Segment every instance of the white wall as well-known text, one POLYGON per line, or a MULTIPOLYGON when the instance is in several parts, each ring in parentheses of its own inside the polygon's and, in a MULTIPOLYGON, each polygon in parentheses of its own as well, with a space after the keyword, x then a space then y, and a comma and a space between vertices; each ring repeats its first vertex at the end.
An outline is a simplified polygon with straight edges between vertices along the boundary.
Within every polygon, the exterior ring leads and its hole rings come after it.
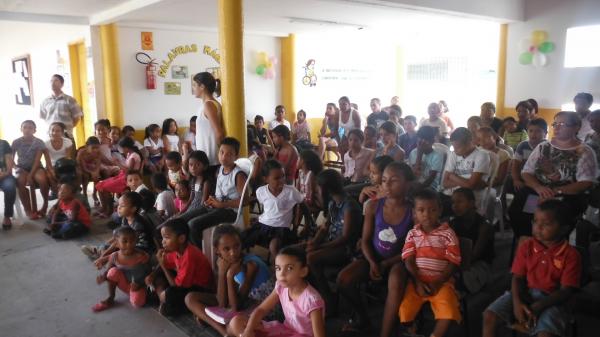
POLYGON ((495 18, 501 20, 522 20, 523 16, 523 3, 528 0, 436 0, 367 0, 371 2, 388 2, 405 5, 411 7, 432 9, 435 11, 461 13, 477 16, 495 18))
MULTIPOLYGON (((58 73, 62 75, 70 74, 68 48, 68 44, 83 39, 89 40, 89 27, 84 25, 66 25, 9 21, 0 21, 0 64, 0 126, 3 132, 3 138, 10 141, 20 136, 20 124, 23 120, 32 119, 38 122, 38 137, 47 138, 46 134, 47 126, 38 120, 39 106, 44 99, 51 94, 50 85, 50 79, 53 74, 58 73), (15 101, 12 80, 12 59, 29 53, 31 60, 31 65, 33 93, 33 106, 17 105, 15 101), (59 66, 57 58, 57 49, 64 60, 64 67, 59 66)), ((64 92, 72 95, 70 80, 70 76, 65 76, 65 83, 64 92)))
POLYGON ((559 108, 562 104, 571 102, 574 95, 578 92, 589 92, 600 100, 600 67, 588 68, 564 68, 564 61, 566 37, 566 30, 571 27, 600 24, 600 0, 526 0, 525 5, 526 22, 509 24, 508 35, 506 93, 505 99, 507 107, 515 106, 518 101, 532 97, 538 100, 540 107, 551 108, 559 108), (556 50, 548 55, 548 66, 537 69, 531 66, 526 66, 519 64, 518 59, 520 53, 519 46, 521 39, 530 36, 531 32, 538 29, 547 31, 549 35, 549 40, 556 44, 556 50))
MULTIPOLYGON (((142 30, 153 32, 154 51, 145 51, 160 63, 167 58, 168 51, 177 46, 196 44, 199 52, 178 55, 170 65, 188 66, 189 76, 202 71, 209 67, 219 66, 211 57, 203 53, 203 46, 207 45, 213 48, 218 48, 218 33, 190 31, 143 28, 124 24, 118 24, 119 44, 124 116, 124 121, 137 129, 142 129, 152 122, 161 125, 163 120, 170 117, 175 119, 180 126, 187 126, 191 116, 195 115, 201 102, 192 95, 190 78, 182 79, 172 79, 170 67, 165 78, 157 76, 157 90, 146 90, 145 67, 136 61, 135 54, 141 51, 140 38, 142 30), (164 82, 181 82, 181 95, 164 95, 164 82)), ((254 74, 256 53, 263 51, 279 58, 280 52, 280 43, 278 38, 273 37, 246 35, 244 40, 245 84, 246 119, 252 119, 257 114, 272 116, 275 105, 280 104, 280 77, 279 70, 273 80, 264 79, 254 74)))

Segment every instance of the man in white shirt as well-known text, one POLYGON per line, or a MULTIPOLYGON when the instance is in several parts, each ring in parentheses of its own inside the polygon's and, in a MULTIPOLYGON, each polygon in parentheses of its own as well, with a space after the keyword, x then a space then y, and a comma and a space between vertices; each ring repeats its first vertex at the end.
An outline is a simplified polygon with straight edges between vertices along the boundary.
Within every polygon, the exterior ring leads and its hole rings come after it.
POLYGON ((471 132, 467 129, 463 127, 458 127, 452 134, 450 138, 454 151, 449 154, 445 167, 442 183, 445 195, 451 196, 454 190, 460 187, 468 188, 473 190, 480 213, 483 211, 482 200, 485 189, 487 186, 491 168, 490 155, 484 150, 478 148, 473 144, 471 132))
POLYGON ((53 94, 47 98, 41 103, 39 115, 41 119, 45 120, 48 125, 55 122, 62 122, 65 126, 66 136, 73 139, 73 129, 81 119, 84 114, 74 98, 62 92, 62 90, 64 83, 64 78, 60 75, 54 74, 51 79, 51 87, 53 94))

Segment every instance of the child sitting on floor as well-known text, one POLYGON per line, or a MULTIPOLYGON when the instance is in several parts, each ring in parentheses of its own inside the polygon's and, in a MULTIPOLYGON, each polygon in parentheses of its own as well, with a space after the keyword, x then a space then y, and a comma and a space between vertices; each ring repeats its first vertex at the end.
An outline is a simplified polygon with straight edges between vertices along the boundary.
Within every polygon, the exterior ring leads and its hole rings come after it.
POLYGON ((149 255, 145 252, 136 248, 136 244, 137 238, 136 233, 131 227, 122 227, 117 229, 115 234, 118 250, 110 255, 103 259, 101 265, 97 268, 101 268, 106 264, 106 271, 97 277, 97 283, 100 284, 107 282, 109 295, 106 299, 101 301, 92 307, 93 312, 99 312, 108 309, 114 305, 117 287, 129 296, 130 302, 134 308, 142 307, 146 302, 146 288, 144 285, 144 279, 150 270, 149 255))
POLYGON ((272 258, 276 255, 280 248, 296 242, 297 240, 296 232, 298 221, 298 217, 293 221, 295 206, 303 201, 304 199, 300 192, 293 186, 285 184, 285 174, 282 166, 277 160, 268 160, 263 167, 263 172, 267 185, 260 187, 256 192, 256 196, 259 203, 263 205, 264 209, 263 213, 259 217, 258 224, 248 229, 242 234, 244 245, 247 248, 258 244, 264 247, 268 247, 272 258), (290 224, 294 221, 293 229, 290 229, 290 224))
POLYGON ((126 180, 127 187, 130 191, 139 193, 143 190, 149 190, 147 186, 143 183, 143 179, 141 174, 140 171, 133 170, 129 170, 128 172, 127 170, 127 182, 126 180))
POLYGON ((175 186, 180 180, 184 180, 187 178, 182 166, 182 157, 180 153, 174 151, 168 152, 165 157, 165 164, 168 170, 167 174, 168 178, 168 186, 174 191, 175 186))
POLYGON ((217 257, 217 294, 193 292, 186 296, 185 301, 188 309, 201 320, 211 326, 221 335, 226 336, 226 325, 233 316, 244 309, 250 309, 261 302, 272 292, 274 285, 269 268, 261 258, 255 255, 243 253, 240 233, 233 225, 221 225, 216 227, 213 236, 213 243, 217 257))
POLYGON ((457 236, 447 223, 442 224, 438 221, 441 214, 441 203, 437 192, 430 189, 424 189, 414 194, 414 205, 415 227, 409 231, 402 252, 402 257, 410 277, 399 311, 400 321, 412 334, 416 334, 416 328, 413 323, 422 306, 426 302, 430 302, 436 321, 434 329, 430 336, 441 337, 445 335, 452 321, 460 321, 461 317, 458 298, 454 289, 453 273, 457 270, 461 260, 459 242, 457 236))
POLYGON ((155 207, 159 215, 163 219, 167 219, 174 215, 176 211, 174 202, 175 196, 173 192, 168 188, 167 183, 167 179, 164 174, 160 173, 156 173, 152 175, 151 180, 154 191, 157 194, 155 207))
POLYGON ((507 292, 490 305, 484 313, 483 332, 483 337, 491 337, 496 335, 495 330, 499 319, 508 323, 514 322, 513 329, 534 336, 566 336, 570 315, 565 307, 566 303, 580 285, 581 271, 582 267, 580 255, 576 249, 570 245, 566 239, 574 222, 569 205, 560 200, 548 200, 541 203, 535 212, 533 226, 533 238, 528 239, 519 246, 512 266, 512 276, 511 290, 507 292))
POLYGON ((50 235, 54 238, 68 239, 77 237, 87 232, 91 225, 90 215, 86 207, 79 199, 75 197, 78 187, 72 184, 64 183, 60 185, 58 192, 58 201, 50 210, 48 220, 48 227, 44 228, 43 232, 50 235))
POLYGON ((449 225, 455 232, 458 237, 470 239, 472 243, 472 252, 469 258, 470 262, 468 268, 462 272, 462 282, 467 291, 472 294, 476 293, 484 287, 490 278, 492 271, 492 264, 494 256, 494 232, 493 228, 487 220, 477 212, 474 193, 470 189, 462 188, 455 190, 452 196, 452 209, 455 216, 451 218, 449 225))
POLYGON ((247 198, 242 193, 247 178, 247 174, 238 167, 235 162, 238 158, 240 147, 239 141, 234 138, 226 137, 220 144, 218 158, 221 165, 219 169, 214 196, 209 196, 204 203, 204 206, 194 211, 193 217, 188 223, 191 233, 191 241, 201 247, 202 232, 206 229, 214 226, 220 223, 231 223, 235 221, 237 216, 237 210, 240 204, 244 204, 247 198))
POLYGON ((147 286, 155 289, 160 301, 159 312, 166 316, 176 316, 185 310, 185 298, 187 294, 194 291, 201 292, 212 292, 214 286, 212 269, 208 260, 199 248, 189 242, 189 226, 181 219, 174 218, 161 225, 162 247, 156 254, 159 265, 145 280, 147 286))
POLYGON ((149 159, 147 164, 151 172, 162 172, 164 167, 163 155, 164 149, 163 151, 164 146, 163 141, 161 137, 161 130, 158 124, 151 124, 146 127, 145 131, 144 148, 148 151, 149 155, 149 159))
POLYGON ((176 197, 174 201, 175 209, 175 214, 179 214, 184 210, 186 205, 189 203, 191 194, 190 183, 188 180, 182 180, 176 184, 175 189, 175 195, 176 197))
MULTIPOLYGON (((16 174, 19 197, 22 202, 27 216, 32 220, 36 220, 45 217, 48 205, 49 189, 49 183, 45 169, 41 166, 41 158, 46 149, 44 142, 40 139, 34 136, 36 129, 36 124, 31 120, 26 120, 21 123, 21 131, 23 136, 14 140, 11 146, 13 153, 13 158, 16 158, 16 174), (40 191, 43 198, 43 205, 39 212, 37 210, 36 186, 40 188, 40 191)), ((50 166, 49 156, 46 156, 46 165, 50 166)))
POLYGON ((255 335, 264 336, 295 336, 322 337, 326 335, 324 319, 325 315, 325 304, 319 293, 306 281, 309 271, 305 253, 300 249, 293 247, 286 247, 279 252, 275 260, 275 267, 277 282, 273 291, 252 313, 249 317, 242 315, 235 316, 228 326, 227 331, 232 336, 250 337, 255 335), (284 324, 277 321, 265 322, 261 320, 274 308, 280 302, 285 316, 284 324))

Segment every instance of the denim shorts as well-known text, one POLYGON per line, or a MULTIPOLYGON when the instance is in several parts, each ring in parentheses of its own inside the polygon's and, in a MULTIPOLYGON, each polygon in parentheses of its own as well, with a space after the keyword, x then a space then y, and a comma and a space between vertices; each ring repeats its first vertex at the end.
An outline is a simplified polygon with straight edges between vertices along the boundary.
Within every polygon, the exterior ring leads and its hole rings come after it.
MULTIPOLYGON (((529 332, 533 336, 543 332, 549 333, 558 336, 567 336, 567 326, 571 316, 570 314, 563 305, 556 305, 546 309, 539 315, 536 326, 529 332)), ((513 303, 511 291, 507 291, 485 309, 493 312, 504 321, 510 324, 512 324, 515 320, 513 312, 513 303)), ((535 302, 548 296, 541 291, 536 289, 529 289, 529 294, 535 302)))

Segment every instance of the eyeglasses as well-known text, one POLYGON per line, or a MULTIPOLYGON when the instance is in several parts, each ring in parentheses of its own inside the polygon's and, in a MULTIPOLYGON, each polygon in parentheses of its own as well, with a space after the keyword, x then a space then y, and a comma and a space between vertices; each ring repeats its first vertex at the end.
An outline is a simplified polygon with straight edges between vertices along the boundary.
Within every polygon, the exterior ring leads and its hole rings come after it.
POLYGON ((561 126, 559 127, 571 127, 575 126, 575 124, 571 124, 564 122, 554 122, 550 125, 554 128, 561 126))

